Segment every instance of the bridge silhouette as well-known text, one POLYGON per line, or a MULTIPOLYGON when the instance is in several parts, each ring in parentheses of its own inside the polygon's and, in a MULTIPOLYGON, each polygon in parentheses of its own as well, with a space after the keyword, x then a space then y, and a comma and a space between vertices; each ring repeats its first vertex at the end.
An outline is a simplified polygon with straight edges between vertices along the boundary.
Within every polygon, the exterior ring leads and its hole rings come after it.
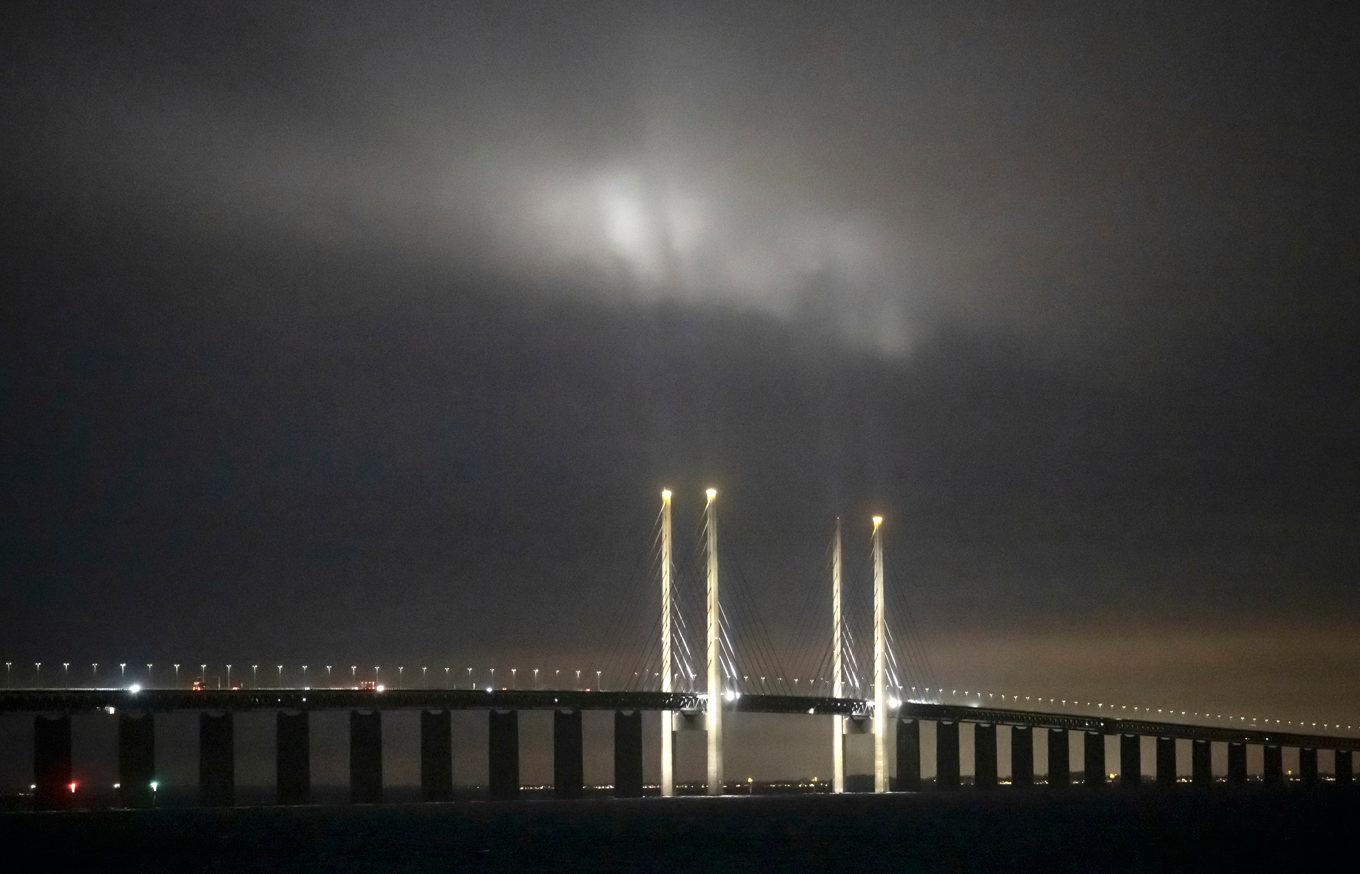
POLYGON ((1155 738, 1154 783, 1177 784, 1177 743, 1189 742, 1192 785, 1211 786, 1213 745, 1226 745, 1228 783, 1248 783, 1247 746, 1262 748, 1261 783, 1284 786, 1283 749, 1298 748, 1300 783, 1319 784, 1318 750, 1333 752, 1333 781, 1349 785, 1360 740, 1350 726, 1073 700, 951 689, 935 684, 927 653, 898 597, 896 621, 892 623, 882 516, 871 519, 872 610, 845 603, 842 521, 836 520, 828 557, 831 627, 825 647, 806 626, 794 635, 804 650, 785 663, 742 587, 727 586, 719 560, 717 492, 708 489, 694 563, 676 564, 672 523, 672 492, 663 490, 646 587, 657 593, 659 612, 640 648, 617 634, 600 668, 545 673, 513 668, 504 687, 468 668, 463 678, 446 665, 431 684, 427 665, 409 685, 402 665, 391 687, 356 666, 323 666, 294 686, 285 683, 284 665, 276 665, 276 684, 259 683, 260 664, 250 664, 250 681, 233 686, 229 664, 225 688, 210 688, 207 664, 174 668, 172 686, 158 685, 150 663, 141 681, 127 682, 127 663, 119 664, 118 685, 77 686, 65 661, 59 688, 43 687, 41 662, 34 662, 34 683, 15 688, 12 662, 6 662, 6 688, 0 691, 0 713, 33 713, 34 805, 45 810, 74 804, 71 715, 100 712, 116 719, 120 802, 132 807, 152 804, 156 794, 155 716, 174 711, 199 712, 199 799, 210 806, 235 803, 234 713, 274 711, 277 801, 302 804, 311 798, 309 713, 348 710, 351 800, 359 803, 383 800, 382 713, 406 709, 420 713, 420 785, 424 800, 452 798, 452 711, 483 710, 489 713, 488 773, 490 797, 510 800, 520 794, 518 713, 535 710, 553 712, 553 788, 559 798, 583 795, 583 711, 614 712, 614 794, 625 798, 643 795, 643 712, 660 713, 660 796, 676 795, 674 735, 688 730, 705 734, 706 794, 719 796, 733 789, 723 770, 723 723, 739 714, 760 713, 829 717, 833 765, 832 792, 846 792, 846 742, 851 735, 869 734, 873 748, 873 792, 910 791, 922 788, 921 726, 934 723, 936 787, 953 788, 962 785, 960 726, 972 725, 974 786, 999 786, 998 732, 1010 732, 1010 785, 1035 785, 1034 751, 1042 730, 1048 753, 1048 786, 1106 783, 1106 737, 1118 737, 1119 784, 1142 786, 1142 739, 1155 738), (692 646, 687 614, 703 578, 703 647, 692 646), (1073 734, 1080 739, 1083 770, 1075 774, 1068 766, 1073 734), (871 642, 869 659, 859 662, 860 641, 871 642), (784 664, 812 665, 796 677, 784 664))

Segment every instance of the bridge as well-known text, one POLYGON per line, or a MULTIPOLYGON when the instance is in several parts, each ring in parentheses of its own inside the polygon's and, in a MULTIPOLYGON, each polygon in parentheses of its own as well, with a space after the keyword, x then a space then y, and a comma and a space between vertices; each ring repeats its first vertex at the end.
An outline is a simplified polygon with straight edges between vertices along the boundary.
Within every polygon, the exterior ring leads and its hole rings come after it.
POLYGON ((34 805, 43 810, 73 805, 72 715, 96 712, 117 720, 120 802, 132 807, 153 804, 156 790, 156 715, 190 710, 199 714, 199 789, 205 806, 235 803, 234 714, 263 710, 275 713, 277 801, 304 804, 311 796, 309 713, 348 711, 351 799, 361 803, 383 799, 382 714, 400 709, 420 712, 420 790, 427 801, 448 800, 453 793, 451 712, 473 710, 489 713, 489 795, 504 800, 520 795, 518 713, 536 710, 553 712, 553 792, 564 799, 583 795, 583 711, 614 712, 614 794, 625 798, 643 795, 643 712, 661 713, 659 795, 674 796, 675 733, 689 730, 705 734, 706 794, 719 795, 731 790, 723 771, 723 722, 740 714, 765 713, 829 718, 833 765, 832 792, 845 792, 847 738, 858 733, 872 736, 874 792, 911 791, 922 788, 921 726, 934 723, 936 788, 961 786, 960 726, 971 725, 973 784, 982 788, 999 786, 998 733, 1010 732, 1010 785, 1035 785, 1034 750, 1042 731, 1048 754, 1048 786, 1073 786, 1069 760, 1074 735, 1081 743, 1083 784, 1106 783, 1105 738, 1118 737, 1119 783, 1130 788, 1142 785, 1142 738, 1154 738, 1155 784, 1177 784, 1177 742, 1189 742, 1192 783, 1203 788, 1216 783, 1211 766, 1213 745, 1226 746, 1228 784, 1248 782, 1247 746, 1262 748, 1261 783, 1284 786, 1283 749, 1297 748, 1301 783, 1319 784, 1318 750, 1332 752, 1334 783, 1350 785, 1360 738, 1349 725, 1311 723, 1193 713, 1211 724, 1186 721, 1186 711, 1077 701, 1045 699, 1052 709, 1021 707, 1019 696, 973 691, 946 702, 944 688, 909 684, 905 665, 923 654, 909 638, 900 648, 889 624, 882 516, 871 518, 873 600, 871 618, 872 655, 862 675, 855 656, 857 637, 843 605, 842 523, 836 520, 829 558, 832 634, 825 660, 829 678, 818 667, 805 685, 785 678, 758 623, 752 627, 760 649, 752 656, 734 644, 731 616, 720 585, 716 491, 706 491, 701 537, 705 616, 703 661, 697 665, 677 598, 670 490, 662 491, 654 580, 660 600, 655 639, 646 644, 660 662, 653 672, 646 656, 619 688, 601 689, 603 669, 596 671, 596 685, 561 688, 559 669, 544 688, 535 669, 530 688, 518 688, 517 668, 511 671, 511 687, 479 686, 475 677, 454 688, 451 667, 444 667, 445 684, 431 687, 426 666, 416 689, 404 686, 404 666, 393 689, 373 679, 359 682, 357 665, 350 666, 351 685, 337 683, 332 665, 317 686, 285 684, 278 664, 276 686, 260 685, 257 663, 249 685, 228 686, 208 689, 205 663, 187 689, 175 664, 172 688, 139 683, 77 688, 70 682, 70 663, 63 663, 62 688, 10 685, 13 663, 6 663, 6 688, 0 691, 0 713, 34 714, 34 805), (766 674, 742 672, 744 663, 768 670, 766 674))

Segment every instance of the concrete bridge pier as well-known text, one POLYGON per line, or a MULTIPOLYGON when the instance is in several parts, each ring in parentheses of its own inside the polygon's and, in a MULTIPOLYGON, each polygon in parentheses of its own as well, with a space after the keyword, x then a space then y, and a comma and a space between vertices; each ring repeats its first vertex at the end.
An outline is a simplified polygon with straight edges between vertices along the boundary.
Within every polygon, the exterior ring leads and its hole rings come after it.
POLYGON ((1263 784, 1274 786, 1283 786, 1284 780, 1282 750, 1279 745, 1266 744, 1263 748, 1263 784))
POLYGON ((998 768, 996 726, 992 724, 976 724, 974 736, 974 762, 975 786, 982 788, 995 788, 998 782, 998 768))
POLYGON ((234 804, 234 735, 233 716, 229 711, 216 716, 207 711, 199 714, 199 785, 200 803, 206 806, 229 806, 234 804))
POLYGON ((1134 734, 1120 734, 1120 785, 1126 788, 1138 788, 1141 784, 1141 736, 1134 734))
POLYGON ((1228 782, 1237 785, 1245 784, 1247 780, 1247 770, 1246 747, 1244 743, 1236 742, 1230 742, 1227 747, 1228 767, 1228 782))
POLYGON ((451 716, 449 710, 431 711, 422 710, 420 716, 420 774, 422 799, 428 802, 449 801, 452 797, 452 739, 451 716))
POLYGON ((518 711, 503 711, 489 710, 490 731, 489 736, 489 784, 490 795, 493 799, 510 800, 518 798, 520 793, 518 733, 518 711))
POLYGON ((1105 769, 1105 752, 1104 735, 1099 732, 1086 731, 1083 738, 1084 772, 1084 783, 1088 786, 1103 786, 1106 780, 1105 769))
POLYGON ((151 783, 155 778, 154 716, 150 713, 138 715, 121 711, 118 715, 118 769, 120 785, 119 793, 120 803, 129 807, 149 807, 153 798, 151 783))
POLYGON ((615 711, 614 718, 614 793, 617 798, 641 798, 643 777, 642 750, 642 711, 615 711))
POLYGON ((937 721, 937 769, 936 786, 942 788, 958 788, 960 781, 959 722, 937 721))
POLYGON ((1335 765, 1334 770, 1336 785, 1349 785, 1353 783, 1353 759, 1351 750, 1336 750, 1335 755, 1335 765))
POLYGON ((368 712, 353 710, 350 714, 350 794, 352 803, 381 803, 383 796, 382 738, 381 711, 376 710, 368 712))
POLYGON ((306 804, 310 799, 310 756, 309 715, 307 711, 292 713, 280 711, 276 714, 276 775, 277 799, 279 804, 306 804))
POLYGON ((1047 781, 1050 786, 1066 787, 1070 785, 1069 736, 1066 730, 1049 728, 1047 732, 1048 770, 1047 781))
POLYGON ((1027 726, 1016 725, 1011 727, 1012 748, 1012 785, 1017 786, 1032 786, 1034 782, 1033 747, 1033 738, 1031 729, 1027 726))
POLYGON ((1192 767, 1192 784, 1199 787, 1211 787, 1213 782, 1212 769, 1212 743, 1207 740, 1194 739, 1192 743, 1191 751, 1192 767))
POLYGON ((39 713, 34 719, 34 761, 35 807, 40 810, 68 809, 72 803, 70 784, 72 780, 71 721, 69 714, 61 714, 52 718, 39 713))
MULTIPOLYGON (((918 791, 920 787, 920 723, 915 719, 899 718, 896 728, 897 778, 896 790, 901 791, 918 791)), ((840 743, 844 743, 843 736, 840 743)))
POLYGON ((1175 785, 1177 777, 1176 748, 1175 738, 1165 737, 1157 737, 1156 743, 1155 778, 1157 786, 1170 787, 1175 785))
POLYGON ((1300 747, 1299 752, 1300 778, 1304 785, 1312 786, 1318 783, 1317 749, 1300 747))
MULTIPOLYGON (((583 739, 582 714, 580 710, 555 710, 554 715, 554 791, 557 798, 580 798, 583 793, 583 739)), ((662 712, 663 721, 670 714, 662 712)))

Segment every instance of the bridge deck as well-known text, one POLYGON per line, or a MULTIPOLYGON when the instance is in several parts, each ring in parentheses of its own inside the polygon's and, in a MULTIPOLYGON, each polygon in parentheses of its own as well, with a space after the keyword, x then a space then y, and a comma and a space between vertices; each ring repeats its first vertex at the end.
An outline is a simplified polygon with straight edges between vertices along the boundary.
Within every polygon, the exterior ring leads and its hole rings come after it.
POLYGON ((1059 713, 906 702, 901 707, 901 715, 928 720, 939 720, 1004 725, 1019 725, 1036 728, 1097 732, 1103 734, 1122 734, 1322 749, 1347 750, 1360 750, 1360 738, 1355 737, 1286 732, 1248 724, 1235 727, 1163 722, 1141 719, 1128 719, 1059 713))
MULTIPOLYGON (((315 710, 490 710, 666 710, 698 712, 704 708, 704 696, 689 692, 430 689, 272 689, 191 691, 172 689, 145 689, 135 693, 123 688, 95 689, 32 689, 0 690, 0 713, 104 710, 110 708, 154 712, 186 711, 315 710)), ((1360 737, 1291 732, 1251 725, 1230 727, 956 705, 903 702, 898 715, 911 718, 1080 731, 1324 749, 1360 751, 1360 737)), ((873 704, 865 699, 801 696, 744 694, 725 704, 725 710, 750 713, 868 716, 873 704)))

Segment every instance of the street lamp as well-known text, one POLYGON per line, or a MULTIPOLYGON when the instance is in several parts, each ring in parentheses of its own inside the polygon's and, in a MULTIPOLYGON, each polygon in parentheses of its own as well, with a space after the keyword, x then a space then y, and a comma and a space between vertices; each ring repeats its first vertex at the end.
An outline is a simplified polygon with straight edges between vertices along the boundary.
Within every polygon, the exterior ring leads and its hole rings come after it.
POLYGON ((226 670, 226 674, 227 686, 229 690, 231 687, 231 674, 232 666, 229 662, 225 666, 226 670))
POLYGON ((511 687, 512 689, 516 688, 517 672, 517 668, 511 667, 512 676, 511 687))

